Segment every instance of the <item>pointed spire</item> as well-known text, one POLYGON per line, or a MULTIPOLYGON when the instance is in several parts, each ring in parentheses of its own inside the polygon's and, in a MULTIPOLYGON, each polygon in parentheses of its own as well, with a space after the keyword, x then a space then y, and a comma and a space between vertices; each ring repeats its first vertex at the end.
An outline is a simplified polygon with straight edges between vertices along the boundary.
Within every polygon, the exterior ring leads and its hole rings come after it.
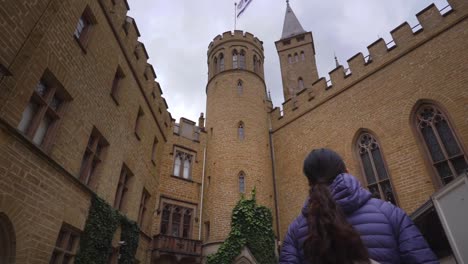
POLYGON ((283 39, 295 36, 306 32, 303 28, 289 4, 289 0, 286 1, 287 7, 285 17, 283 28, 282 36, 281 39, 283 39))
POLYGON ((337 68, 338 66, 339 68, 340 64, 336 55, 336 53, 334 53, 334 57, 336 65, 337 68))

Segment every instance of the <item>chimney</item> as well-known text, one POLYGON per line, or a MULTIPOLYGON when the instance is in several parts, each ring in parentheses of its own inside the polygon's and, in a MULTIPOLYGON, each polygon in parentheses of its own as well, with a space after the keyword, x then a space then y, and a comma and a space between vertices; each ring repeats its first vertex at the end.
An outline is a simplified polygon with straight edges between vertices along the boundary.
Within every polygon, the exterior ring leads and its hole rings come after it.
POLYGON ((204 114, 203 112, 199 114, 201 115, 200 116, 198 122, 198 126, 202 129, 200 130, 204 130, 205 126, 205 121, 204 114))

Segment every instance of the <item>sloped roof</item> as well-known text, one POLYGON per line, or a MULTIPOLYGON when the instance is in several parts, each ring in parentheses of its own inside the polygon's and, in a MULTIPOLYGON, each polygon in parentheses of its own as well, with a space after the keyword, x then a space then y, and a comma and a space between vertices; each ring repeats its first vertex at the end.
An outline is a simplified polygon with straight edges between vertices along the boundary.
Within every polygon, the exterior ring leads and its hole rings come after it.
POLYGON ((287 1, 287 6, 284 23, 283 28, 282 36, 281 39, 284 39, 292 37, 306 32, 303 28, 292 9, 289 4, 289 1, 287 1))

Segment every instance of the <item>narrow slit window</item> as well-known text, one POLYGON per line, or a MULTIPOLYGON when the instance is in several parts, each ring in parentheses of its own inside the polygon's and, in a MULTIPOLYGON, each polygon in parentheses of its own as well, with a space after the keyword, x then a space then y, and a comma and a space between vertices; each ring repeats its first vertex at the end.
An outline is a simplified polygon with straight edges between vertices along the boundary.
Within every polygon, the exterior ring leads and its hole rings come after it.
POLYGON ((245 137, 244 124, 243 122, 239 122, 238 127, 238 136, 239 140, 242 140, 240 141, 244 140, 245 137))
POLYGON ((240 79, 237 84, 237 91, 238 95, 242 95, 243 93, 243 83, 240 79))
POLYGON ((119 105, 121 89, 122 83, 125 76, 123 73, 122 69, 118 66, 114 75, 114 76, 111 89, 111 96, 114 101, 117 105, 119 105))
POLYGON ((243 194, 245 193, 245 174, 244 172, 240 172, 239 175, 239 192, 243 194))
POLYGON ((141 107, 140 107, 138 111, 137 117, 136 119, 134 132, 138 140, 141 140, 142 130, 142 121, 144 114, 144 113, 141 107))
POLYGON ((303 89, 304 89, 304 82, 302 78, 299 78, 298 81, 298 85, 299 91, 303 89))

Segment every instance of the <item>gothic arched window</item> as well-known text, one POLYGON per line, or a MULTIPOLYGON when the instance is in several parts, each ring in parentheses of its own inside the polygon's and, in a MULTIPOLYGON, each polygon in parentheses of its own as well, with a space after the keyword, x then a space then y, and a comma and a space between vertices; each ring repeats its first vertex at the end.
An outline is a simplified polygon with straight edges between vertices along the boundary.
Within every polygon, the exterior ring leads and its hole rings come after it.
POLYGON ((238 54, 237 50, 234 49, 232 55, 232 67, 233 69, 237 69, 238 67, 238 54))
POLYGON ((459 142, 446 114, 439 108, 435 105, 431 104, 423 104, 417 108, 415 118, 415 124, 418 132, 423 141, 435 171, 439 178, 437 180, 441 185, 445 185, 457 177, 463 174, 468 169, 467 158, 459 142))
POLYGON ((304 61, 305 59, 305 55, 304 51, 301 51, 301 60, 304 61))
POLYGON ((241 140, 242 141, 245 137, 244 124, 241 120, 241 122, 239 122, 238 127, 238 136, 239 140, 241 140))
POLYGON ((246 51, 242 50, 240 51, 239 60, 239 68, 241 69, 245 69, 246 67, 245 52, 246 51))
POLYGON ((224 57, 223 53, 220 53, 219 58, 219 68, 218 72, 224 71, 224 57))
POLYGON ((293 60, 292 62, 292 57, 290 53, 288 56, 288 63, 291 64, 292 64, 293 60))
POLYGON ((361 163, 362 168, 367 182, 367 186, 372 195, 373 198, 377 198, 385 200, 394 204, 396 204, 395 196, 389 177, 388 173, 379 144, 374 136, 364 131, 359 137, 357 141, 357 148, 361 163))
POLYGON ((242 95, 243 91, 243 83, 240 79, 237 84, 237 91, 238 95, 242 95))
POLYGON ((245 193, 245 174, 242 170, 239 174, 239 192, 241 193, 245 193))
POLYGON ((174 165, 173 176, 180 177, 185 179, 189 179, 191 178, 191 174, 192 162, 193 157, 191 154, 183 152, 183 151, 176 150, 175 156, 174 159, 174 165))
POLYGON ((304 89, 304 82, 302 78, 301 77, 298 79, 298 83, 299 91, 303 89, 304 89))
POLYGON ((295 52, 294 57, 295 62, 299 62, 299 57, 297 53, 296 54, 295 52))

